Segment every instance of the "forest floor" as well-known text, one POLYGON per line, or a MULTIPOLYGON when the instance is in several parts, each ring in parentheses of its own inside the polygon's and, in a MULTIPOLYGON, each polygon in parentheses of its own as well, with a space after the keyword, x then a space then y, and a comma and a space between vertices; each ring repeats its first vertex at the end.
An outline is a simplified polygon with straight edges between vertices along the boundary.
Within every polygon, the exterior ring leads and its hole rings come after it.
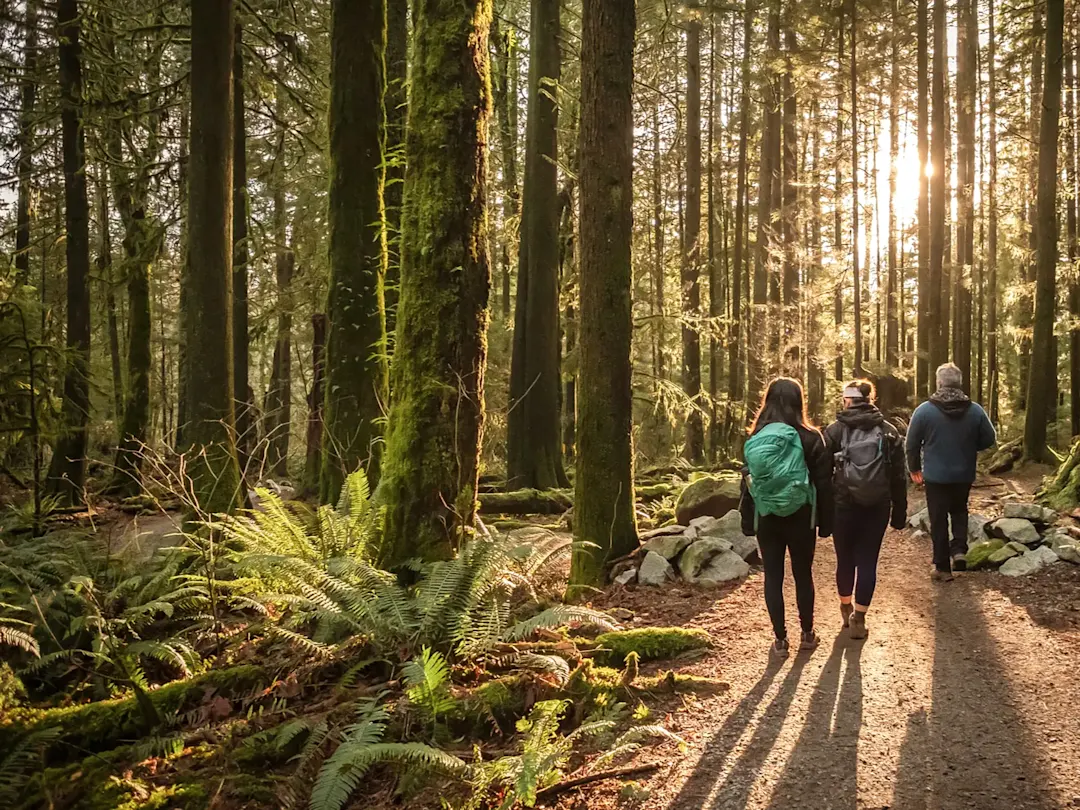
MULTIPOLYGON (((730 691, 709 699, 675 698, 659 709, 671 712, 666 722, 689 744, 685 753, 643 750, 640 760, 662 760, 661 768, 645 780, 638 807, 647 810, 794 810, 1016 808, 1080 808, 1080 568, 1062 563, 1030 578, 1014 579, 991 573, 965 573, 949 584, 931 583, 929 538, 890 530, 885 542, 867 641, 852 641, 842 632, 832 578, 835 560, 830 541, 819 542, 816 567, 819 649, 778 662, 769 661, 770 629, 764 605, 760 573, 724 595, 676 585, 666 592, 644 589, 611 591, 599 602, 635 611, 634 625, 669 624, 707 629, 716 641, 708 655, 679 669, 729 682, 730 691)), ((618 785, 607 784, 562 800, 560 807, 600 808, 621 805, 618 785)), ((798 633, 791 576, 786 586, 789 632, 798 633)), ((993 487, 973 492, 973 510, 992 506, 993 487)), ((997 484, 1018 491, 1016 481, 997 484)))

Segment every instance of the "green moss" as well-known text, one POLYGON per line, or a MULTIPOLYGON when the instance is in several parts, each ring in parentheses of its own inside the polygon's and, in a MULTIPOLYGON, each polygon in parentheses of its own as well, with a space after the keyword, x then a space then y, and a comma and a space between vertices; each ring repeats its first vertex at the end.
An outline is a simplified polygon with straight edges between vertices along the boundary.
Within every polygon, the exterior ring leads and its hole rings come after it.
POLYGON ((993 553, 1003 548, 1005 545, 1004 541, 1000 539, 994 539, 988 541, 976 543, 969 548, 966 557, 967 567, 972 570, 977 570, 983 568, 991 567, 990 558, 993 553))
MULTIPOLYGON (((71 750, 96 751, 105 749, 122 740, 135 738, 147 732, 137 701, 133 697, 51 709, 17 709, 6 714, 0 722, 0 753, 25 734, 48 729, 58 729, 60 733, 55 743, 71 750)), ((202 701, 210 689, 226 696, 246 693, 265 684, 267 675, 260 666, 245 665, 227 669, 211 671, 191 679, 173 682, 149 693, 149 697, 160 716, 169 717, 192 708, 202 701)))
POLYGON ((690 651, 709 647, 712 643, 708 633, 702 630, 671 627, 650 627, 611 632, 598 636, 595 641, 598 649, 604 652, 597 658, 603 663, 621 667, 630 652, 636 652, 640 661, 668 660, 690 651))

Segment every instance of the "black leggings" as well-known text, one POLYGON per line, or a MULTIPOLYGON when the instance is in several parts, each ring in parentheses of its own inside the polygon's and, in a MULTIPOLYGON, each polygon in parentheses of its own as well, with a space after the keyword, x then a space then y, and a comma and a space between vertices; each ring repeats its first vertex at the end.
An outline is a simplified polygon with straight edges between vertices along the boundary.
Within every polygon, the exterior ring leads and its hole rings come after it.
POLYGON ((889 520, 891 505, 886 501, 874 506, 845 505, 837 507, 835 514, 834 539, 837 561, 836 577, 838 592, 841 597, 850 597, 854 591, 855 603, 863 607, 869 607, 875 591, 878 561, 884 534, 889 520))
POLYGON ((807 632, 813 629, 815 594, 812 568, 816 547, 816 529, 811 523, 811 508, 807 505, 789 517, 763 516, 759 517, 758 542, 764 567, 766 604, 776 638, 786 638, 787 634, 783 588, 786 553, 790 552, 792 572, 796 587, 796 597, 802 630, 807 632))

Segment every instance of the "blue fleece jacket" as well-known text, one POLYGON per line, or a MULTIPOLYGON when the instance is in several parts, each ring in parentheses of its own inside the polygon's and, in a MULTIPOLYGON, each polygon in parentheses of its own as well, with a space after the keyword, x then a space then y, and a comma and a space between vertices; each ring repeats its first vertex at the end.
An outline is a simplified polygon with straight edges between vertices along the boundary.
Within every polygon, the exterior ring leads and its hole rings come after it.
POLYGON ((925 481, 933 483, 973 483, 976 477, 977 452, 990 448, 996 442, 996 432, 982 407, 966 399, 941 403, 933 401, 924 402, 914 412, 907 431, 906 448, 909 471, 922 471, 925 481))

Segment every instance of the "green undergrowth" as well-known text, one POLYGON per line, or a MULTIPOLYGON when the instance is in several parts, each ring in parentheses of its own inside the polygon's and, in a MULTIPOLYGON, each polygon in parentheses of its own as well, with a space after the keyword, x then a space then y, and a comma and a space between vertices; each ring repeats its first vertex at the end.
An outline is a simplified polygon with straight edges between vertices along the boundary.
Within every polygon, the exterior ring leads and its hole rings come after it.
POLYGON ((691 651, 708 648, 711 644, 710 636, 704 630, 673 627, 646 627, 609 632, 599 635, 594 642, 598 652, 597 661, 617 667, 624 663, 628 654, 632 652, 637 653, 640 661, 671 660, 691 651))

